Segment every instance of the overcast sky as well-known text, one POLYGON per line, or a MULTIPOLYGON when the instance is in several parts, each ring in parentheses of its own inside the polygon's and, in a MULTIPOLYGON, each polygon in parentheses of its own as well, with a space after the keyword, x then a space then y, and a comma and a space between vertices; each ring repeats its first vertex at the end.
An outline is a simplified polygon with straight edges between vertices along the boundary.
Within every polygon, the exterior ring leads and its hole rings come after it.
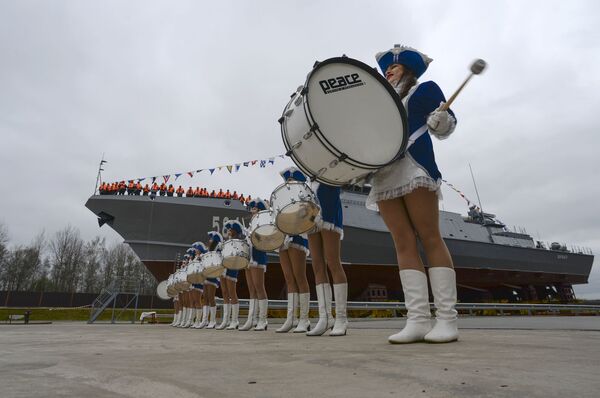
MULTIPOLYGON (((438 164, 445 178, 476 200, 468 165, 473 167, 484 210, 495 214, 508 225, 526 228, 535 238, 589 247, 600 254, 600 187, 598 151, 600 142, 600 4, 596 1, 266 1, 1 1, 0 9, 0 220, 8 229, 11 244, 27 244, 41 229, 50 235, 69 224, 80 229, 85 240, 99 234, 113 240, 122 239, 109 228, 98 229, 95 216, 83 206, 93 192, 99 159, 106 153, 105 181, 174 173, 265 158, 284 153, 277 121, 292 91, 303 82, 315 61, 345 54, 375 66, 374 54, 398 43, 414 46, 435 59, 421 80, 435 80, 449 97, 466 76, 472 59, 483 58, 490 64, 486 73, 473 79, 453 107, 458 117, 458 128, 449 140, 434 143, 438 164)), ((235 175, 224 171, 180 179, 182 184, 232 189, 266 197, 280 181, 277 172, 291 162, 278 159, 276 167, 244 169, 235 175)), ((600 273, 597 260, 588 286, 575 287, 579 297, 600 298, 600 273)), ((466 203, 445 186, 443 209, 466 213, 466 203)))

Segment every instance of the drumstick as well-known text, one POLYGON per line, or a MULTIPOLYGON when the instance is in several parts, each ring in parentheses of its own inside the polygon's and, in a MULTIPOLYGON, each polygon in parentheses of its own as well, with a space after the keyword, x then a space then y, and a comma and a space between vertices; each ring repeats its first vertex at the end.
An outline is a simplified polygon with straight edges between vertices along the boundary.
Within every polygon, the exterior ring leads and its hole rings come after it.
POLYGON ((442 111, 448 110, 450 106, 454 101, 458 95, 466 85, 471 78, 475 75, 480 74, 485 69, 487 65, 485 61, 481 59, 476 59, 472 64, 470 68, 471 72, 462 84, 455 92, 440 109, 442 111))

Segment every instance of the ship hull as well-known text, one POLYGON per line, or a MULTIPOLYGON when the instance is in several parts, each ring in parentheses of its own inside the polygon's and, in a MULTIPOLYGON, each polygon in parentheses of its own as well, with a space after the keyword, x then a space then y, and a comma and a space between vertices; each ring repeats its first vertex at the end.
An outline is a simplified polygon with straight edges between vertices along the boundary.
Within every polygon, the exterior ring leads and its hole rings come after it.
MULTIPOLYGON (((459 286, 459 296, 463 301, 484 299, 539 300, 554 296, 566 300, 573 299, 572 284, 587 283, 593 260, 591 255, 515 246, 482 241, 480 236, 475 240, 451 238, 453 225, 441 225, 445 241, 452 256, 459 286)), ((206 241, 208 230, 220 230, 228 219, 237 219, 246 225, 249 225, 249 214, 240 202, 209 198, 186 198, 158 197, 154 200, 143 196, 92 196, 85 206, 104 219, 110 227, 120 234, 159 281, 166 279, 174 269, 175 264, 192 242, 200 240, 206 241)), ((389 234, 381 225, 381 219, 373 220, 373 212, 351 211, 345 204, 344 217, 351 225, 345 225, 342 246, 342 261, 349 280, 349 296, 354 299, 402 299, 393 243, 389 234), (360 224, 367 224, 365 229, 360 224)), ((285 298, 285 284, 276 254, 270 254, 266 283, 270 298, 285 298)), ((245 293, 244 277, 240 277, 239 287, 242 298, 245 293)), ((449 213, 440 220, 449 220, 454 213, 449 213)), ((308 266, 307 276, 313 281, 312 272, 308 266)))

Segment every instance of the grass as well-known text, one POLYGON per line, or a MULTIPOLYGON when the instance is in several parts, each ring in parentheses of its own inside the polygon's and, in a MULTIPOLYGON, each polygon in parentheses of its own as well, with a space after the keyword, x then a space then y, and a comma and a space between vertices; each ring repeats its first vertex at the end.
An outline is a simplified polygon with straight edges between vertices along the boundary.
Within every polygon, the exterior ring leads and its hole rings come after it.
MULTIPOLYGON (((22 308, 11 307, 7 308, 0 308, 0 322, 8 322, 8 315, 24 315, 25 311, 31 311, 30 317, 30 321, 34 322, 39 321, 88 321, 90 314, 90 309, 84 308, 46 308, 42 307, 28 308, 22 308)), ((130 322, 134 315, 134 309, 125 309, 117 319, 118 322, 130 322)), ((163 309, 137 309, 137 321, 139 321, 140 313, 146 311, 156 311, 157 313, 172 314, 173 310, 163 309)), ((98 321, 111 321, 112 310, 107 308, 98 319, 98 321)), ((115 309, 115 317, 120 311, 119 309, 115 309)))

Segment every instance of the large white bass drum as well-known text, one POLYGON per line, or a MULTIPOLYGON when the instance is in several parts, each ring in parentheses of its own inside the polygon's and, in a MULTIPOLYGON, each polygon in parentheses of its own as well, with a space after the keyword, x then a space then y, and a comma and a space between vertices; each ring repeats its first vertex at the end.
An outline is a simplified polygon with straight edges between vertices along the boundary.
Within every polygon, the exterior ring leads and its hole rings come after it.
POLYGON ((222 254, 218 251, 213 251, 202 254, 201 258, 202 274, 207 278, 217 278, 222 276, 224 270, 222 254))
POLYGON ((187 270, 185 266, 175 272, 174 283, 175 289, 179 292, 188 291, 191 286, 191 285, 187 280, 187 270))
POLYGON ((306 232, 312 229, 315 225, 316 219, 320 211, 316 196, 308 184, 301 182, 294 181, 282 184, 275 189, 270 197, 270 201, 272 208, 275 212, 275 223, 278 229, 287 234, 292 235, 298 235, 306 232))
POLYGON ((167 280, 165 280, 160 282, 157 286, 157 295, 160 299, 165 300, 169 299, 170 297, 167 291, 167 280))
POLYGON ((285 234, 278 229, 275 224, 275 215, 273 211, 269 210, 264 210, 254 214, 251 220, 249 229, 252 245, 258 249, 266 252, 275 250, 282 246, 285 240, 285 234))
POLYGON ((204 282, 206 278, 203 274, 203 269, 202 265, 200 261, 194 260, 188 264, 187 271, 187 281, 193 284, 200 284, 204 282))
POLYGON ((231 239, 223 243, 222 247, 223 265, 226 269, 238 270, 247 268, 249 264, 251 257, 250 245, 246 241, 239 239, 231 239))
POLYGON ((334 186, 356 183, 378 169, 396 160, 404 153, 408 139, 408 132, 406 112, 398 95, 390 84, 373 68, 359 61, 346 57, 338 57, 315 63, 304 84, 293 94, 280 119, 282 136, 288 155, 300 169, 314 180, 334 186))

